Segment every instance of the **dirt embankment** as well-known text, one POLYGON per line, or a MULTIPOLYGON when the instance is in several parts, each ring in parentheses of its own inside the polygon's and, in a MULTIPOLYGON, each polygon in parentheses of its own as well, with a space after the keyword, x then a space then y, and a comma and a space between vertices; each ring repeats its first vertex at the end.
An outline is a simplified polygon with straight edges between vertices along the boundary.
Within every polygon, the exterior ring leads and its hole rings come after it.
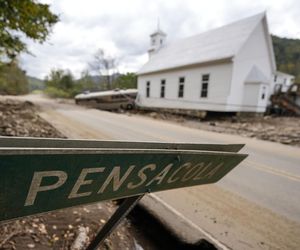
POLYGON ((0 101, 0 135, 7 136, 17 136, 36 137, 59 138, 66 138, 50 124, 41 118, 36 112, 36 107, 32 103, 27 101, 23 102, 9 99, 5 99, 0 101))
MULTIPOLYGON (((7 223, 0 223, 0 249, 37 249, 41 250, 54 249, 69 249, 76 238, 80 229, 84 228, 88 238, 90 240, 94 237, 99 229, 109 218, 116 208, 116 205, 112 202, 102 202, 97 204, 80 207, 65 209, 37 216, 33 216, 17 220, 7 223)), ((36 112, 36 108, 31 102, 22 102, 14 100, 0 100, 0 135, 5 136, 57 137, 62 138, 64 136, 48 123, 39 116, 36 112)), ((106 239, 101 249, 155 249, 150 242, 146 242, 146 239, 142 239, 142 235, 136 236, 135 231, 129 221, 125 220, 115 231, 111 236, 106 239), (143 248, 139 248, 141 240, 144 244, 143 248)))
POLYGON ((185 121, 186 125, 216 132, 224 133, 237 134, 242 136, 251 137, 263 140, 271 141, 294 146, 300 146, 300 118, 294 117, 279 117, 265 116, 263 117, 236 117, 207 120, 196 123, 192 121, 185 121))

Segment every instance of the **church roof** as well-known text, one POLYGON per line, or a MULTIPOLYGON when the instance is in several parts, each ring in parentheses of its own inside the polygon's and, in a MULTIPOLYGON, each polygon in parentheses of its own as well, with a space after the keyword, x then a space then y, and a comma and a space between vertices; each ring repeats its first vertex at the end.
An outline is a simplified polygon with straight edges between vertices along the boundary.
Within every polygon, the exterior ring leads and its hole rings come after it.
POLYGON ((190 65, 220 60, 234 57, 243 45, 259 23, 265 16, 265 13, 261 13, 254 16, 249 17, 222 27, 218 28, 168 44, 163 47, 157 52, 151 56, 150 60, 141 68, 138 74, 144 74, 169 69, 190 65))
POLYGON ((160 34, 158 35, 166 36, 166 33, 164 32, 158 27, 158 28, 155 32, 150 35, 150 37, 154 36, 160 34))
POLYGON ((268 83, 269 81, 267 77, 254 65, 247 76, 245 82, 248 83, 268 83))
POLYGON ((276 71, 276 75, 279 75, 291 77, 295 77, 295 76, 284 72, 278 71, 276 71))

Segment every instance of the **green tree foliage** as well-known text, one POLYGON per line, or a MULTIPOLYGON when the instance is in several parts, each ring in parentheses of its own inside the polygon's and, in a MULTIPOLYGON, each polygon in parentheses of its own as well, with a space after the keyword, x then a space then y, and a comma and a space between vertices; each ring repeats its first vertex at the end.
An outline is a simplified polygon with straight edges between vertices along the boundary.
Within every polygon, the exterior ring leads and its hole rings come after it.
POLYGON ((21 69, 19 68, 18 64, 15 60, 9 63, 2 63, 0 66, 0 94, 16 95, 29 93, 28 92, 28 83, 27 78, 25 72, 21 69))
POLYGON ((75 80, 72 74, 69 70, 53 69, 45 79, 45 83, 46 87, 45 92, 48 96, 53 97, 67 98, 71 98, 80 93, 84 91, 94 91, 98 90, 97 85, 96 85, 88 71, 83 71, 79 80, 75 80))
POLYGON ((300 39, 295 39, 281 38, 276 36, 272 36, 273 43, 276 60, 278 70, 287 73, 294 75, 296 78, 296 82, 300 84, 300 39))
POLYGON ((22 41, 21 37, 25 37, 41 43, 45 41, 52 27, 58 20, 58 16, 52 13, 49 9, 49 5, 38 3, 34 0, 0 0, 0 55, 2 59, 4 57, 13 59, 21 52, 26 50, 26 44, 22 41))
POLYGON ((137 88, 137 78, 136 74, 132 73, 127 73, 127 74, 119 76, 115 81, 114 84, 115 88, 126 88, 124 89, 133 88, 137 88))
POLYGON ((45 84, 46 86, 45 93, 51 97, 55 97, 68 98, 72 97, 76 94, 75 81, 73 76, 71 72, 70 71, 66 71, 59 69, 55 70, 51 70, 50 74, 45 78, 45 84))
POLYGON ((98 90, 98 88, 89 72, 87 71, 83 71, 81 74, 81 78, 77 81, 76 86, 78 92, 87 91, 94 91, 98 90))

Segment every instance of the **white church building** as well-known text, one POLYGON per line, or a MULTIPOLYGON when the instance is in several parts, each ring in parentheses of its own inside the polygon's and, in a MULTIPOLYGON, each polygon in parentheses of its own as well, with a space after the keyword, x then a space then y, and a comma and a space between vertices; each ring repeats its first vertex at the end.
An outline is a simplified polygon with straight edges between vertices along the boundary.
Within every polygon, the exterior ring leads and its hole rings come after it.
POLYGON ((151 46, 149 50, 149 61, 138 71, 138 90, 137 105, 146 108, 155 108, 210 111, 233 112, 265 112, 269 97, 274 88, 274 76, 276 69, 273 47, 265 13, 257 15, 190 37, 170 43, 166 43, 166 34, 159 29, 151 35, 151 46))
POLYGON ((287 92, 289 88, 295 81, 295 76, 288 74, 283 72, 277 71, 274 76, 274 85, 275 90, 281 88, 282 93, 283 92, 287 92))

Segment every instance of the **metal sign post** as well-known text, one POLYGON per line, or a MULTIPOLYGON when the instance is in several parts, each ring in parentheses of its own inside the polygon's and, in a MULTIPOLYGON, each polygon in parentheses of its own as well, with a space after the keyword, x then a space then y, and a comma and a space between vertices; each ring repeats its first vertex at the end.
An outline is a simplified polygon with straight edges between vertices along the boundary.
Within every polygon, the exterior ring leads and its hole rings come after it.
POLYGON ((139 195, 137 196, 129 197, 124 200, 120 206, 99 232, 90 244, 86 249, 87 250, 93 250, 97 249, 105 239, 122 221, 130 212, 137 204, 138 202, 144 195, 139 195))
POLYGON ((94 249, 107 236, 130 211, 138 201, 145 193, 213 183, 218 181, 248 156, 237 153, 244 145, 196 144, 141 142, 96 141, 57 139, 23 138, 0 137, 0 221, 5 221, 59 209, 108 200, 126 198, 124 202, 118 209, 87 249, 94 249))

